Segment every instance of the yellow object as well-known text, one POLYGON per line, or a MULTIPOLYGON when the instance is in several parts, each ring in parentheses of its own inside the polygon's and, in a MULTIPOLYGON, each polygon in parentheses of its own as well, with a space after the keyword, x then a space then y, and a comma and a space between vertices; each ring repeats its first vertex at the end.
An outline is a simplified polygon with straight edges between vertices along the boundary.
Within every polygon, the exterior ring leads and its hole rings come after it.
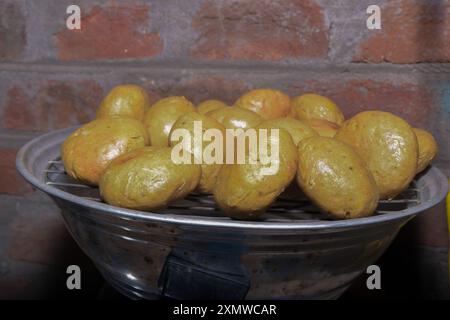
POLYGON ((236 129, 240 128, 242 129, 253 128, 263 121, 262 117, 255 113, 247 109, 236 107, 227 107, 225 108, 217 109, 206 113, 206 115, 217 120, 217 121, 221 123, 228 129, 236 129))
POLYGON ((180 96, 172 96, 160 100, 150 107, 144 118, 144 124, 148 132, 151 146, 169 146, 169 138, 170 131, 173 125, 179 117, 189 112, 195 112, 196 110, 193 104, 184 97, 180 96))
POLYGON ((297 118, 301 120, 318 119, 326 120, 337 124, 342 125, 344 121, 344 117, 341 111, 337 105, 333 101, 326 97, 311 93, 300 95, 292 99, 292 106, 295 111, 297 118))
POLYGON ((96 117, 98 118, 113 117, 127 117, 142 121, 146 112, 150 106, 148 93, 144 89, 136 85, 121 85, 112 89, 100 104, 96 117))
MULTIPOLYGON (((273 174, 263 174, 272 164, 264 164, 261 160, 261 154, 257 154, 258 159, 255 164, 249 163, 250 153, 248 148, 245 149, 245 164, 240 164, 236 163, 223 166, 218 177, 214 190, 214 197, 218 205, 228 217, 237 219, 250 220, 255 219, 262 215, 266 209, 291 182, 295 176, 298 161, 297 150, 288 132, 283 129, 279 129, 279 141, 273 138, 268 139, 269 146, 267 149, 271 151, 276 142, 279 146, 278 163, 278 170, 273 174)), ((256 129, 272 129, 263 123, 256 127, 256 129)))
POLYGON ((202 170, 199 165, 191 164, 175 164, 171 158, 171 153, 172 149, 169 147, 146 147, 131 151, 115 159, 111 163, 106 169, 100 180, 99 186, 102 197, 109 204, 122 207, 141 210, 156 210, 166 207, 170 202, 184 197, 196 188, 202 170))
POLYGON ((320 119, 310 119, 309 121, 308 119, 308 123, 312 128, 312 129, 316 131, 320 136, 333 138, 337 133, 340 127, 338 124, 326 120, 320 119))
POLYGON ((381 199, 389 199, 394 197, 407 188, 414 177, 416 173, 417 168, 418 146, 417 139, 410 125, 404 120, 399 117, 387 112, 379 111, 365 111, 358 114, 346 121, 336 134, 335 138, 348 144, 354 147, 359 154, 366 162, 369 169, 372 173, 379 188, 381 199))
POLYGON ((417 173, 423 171, 433 160, 436 156, 438 151, 438 147, 437 143, 432 134, 422 129, 417 128, 413 128, 413 130, 416 135, 418 143, 419 150, 418 159, 418 164, 417 173))
POLYGON ((260 115, 264 119, 274 119, 291 115, 291 104, 289 96, 278 90, 268 89, 258 89, 247 92, 243 95, 235 102, 234 106, 239 107, 250 110, 260 115))
POLYGON ((200 103, 197 107, 197 112, 201 114, 205 114, 211 111, 226 107, 227 107, 227 104, 219 100, 211 99, 213 100, 207 100, 200 103))
MULTIPOLYGON (((450 191, 447 196, 446 202, 447 210, 447 219, 449 235, 450 235, 450 191)), ((449 186, 450 184, 450 179, 449 181, 449 186)))
MULTIPOLYGON (((190 112, 181 116, 174 124, 172 128, 171 134, 177 129, 184 129, 190 132, 193 149, 187 151, 194 155, 199 154, 203 154, 202 152, 209 143, 204 141, 198 145, 194 143, 196 142, 193 138, 195 134, 195 122, 201 123, 203 132, 209 129, 219 129, 224 137, 225 137, 225 127, 220 123, 214 119, 196 112, 190 112)), ((196 159, 202 162, 201 167, 202 171, 200 181, 197 187, 197 191, 204 193, 212 193, 219 172, 222 166, 222 163, 206 164, 199 160, 205 160, 203 159, 196 159)), ((179 141, 170 141, 173 138, 170 136, 169 143, 173 146, 178 144, 183 142, 179 141)), ((224 146, 221 147, 225 150, 224 146)))
POLYGON ((261 124, 265 125, 280 129, 280 128, 286 130, 290 134, 293 141, 296 146, 298 145, 301 140, 314 136, 318 135, 307 123, 291 117, 286 117, 282 118, 267 120, 261 124))
POLYGON ((81 127, 71 134, 64 142, 62 146, 61 153, 65 169, 70 176, 76 179, 92 185, 97 185, 101 175, 110 162, 115 158, 129 151, 148 145, 148 138, 146 130, 141 122, 130 118, 105 118, 95 120, 81 127))
POLYGON ((316 136, 300 141, 298 148, 299 165, 297 172, 297 181, 304 192, 323 211, 338 219, 349 219, 370 216, 375 210, 378 204, 379 192, 375 180, 363 160, 351 146, 332 138, 316 136))

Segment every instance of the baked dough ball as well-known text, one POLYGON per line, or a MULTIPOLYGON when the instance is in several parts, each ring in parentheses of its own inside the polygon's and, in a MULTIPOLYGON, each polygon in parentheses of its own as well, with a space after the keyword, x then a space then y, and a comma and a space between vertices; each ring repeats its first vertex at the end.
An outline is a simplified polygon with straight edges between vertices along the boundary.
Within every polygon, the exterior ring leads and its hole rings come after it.
POLYGON ((315 132, 317 132, 320 136, 327 137, 334 137, 337 133, 340 127, 338 124, 326 120, 318 119, 311 119, 307 121, 307 122, 315 132))
POLYGON ((297 174, 297 181, 304 192, 318 207, 335 218, 342 219, 348 219, 369 216, 375 211, 379 198, 379 193, 375 180, 362 159, 352 147, 340 141, 330 138, 317 136, 302 140, 298 147, 298 154, 299 162, 297 174))
POLYGON ((195 164, 176 164, 172 161, 171 156, 172 149, 169 147, 148 147, 137 149, 122 155, 112 161, 105 171, 100 180, 99 188, 102 198, 109 204, 121 207, 140 210, 157 210, 165 207, 172 201, 183 198, 188 194, 195 189, 199 181, 201 172, 200 166, 195 164))
POLYGON ((150 106, 149 97, 146 91, 141 86, 131 85, 119 85, 112 89, 102 101, 97 112, 96 118, 115 117, 127 117, 142 121, 146 112, 150 106))
POLYGON ((270 135, 270 131, 272 127, 262 124, 255 129, 266 129, 268 133, 268 153, 273 161, 262 161, 264 154, 258 149, 256 153, 252 153, 249 148, 245 148, 245 160, 240 163, 228 164, 223 166, 218 177, 216 185, 214 189, 214 197, 218 205, 226 215, 232 218, 246 220, 256 219, 263 214, 266 209, 277 197, 288 186, 295 176, 297 165, 297 151, 291 137, 288 132, 283 129, 278 129, 278 140, 275 135, 270 135), (252 155, 256 155, 254 164, 249 161, 252 155), (278 153, 275 153, 275 145, 278 144, 278 153))
POLYGON ((197 107, 197 112, 201 114, 205 114, 211 111, 227 107, 227 104, 219 100, 211 99, 212 100, 207 100, 200 103, 197 107))
POLYGON ((417 138, 418 142, 418 162, 417 173, 421 172, 428 167, 428 166, 433 160, 436 156, 438 151, 438 147, 437 143, 432 134, 422 129, 416 128, 412 128, 417 138))
POLYGON ((366 162, 375 179, 380 191, 380 199, 386 199, 393 198, 408 187, 417 170, 418 145, 416 136, 408 123, 399 117, 387 112, 377 111, 366 111, 358 114, 344 123, 337 133, 335 138, 348 144, 354 147, 360 155, 366 162))
POLYGON ((180 116, 190 112, 195 112, 196 110, 193 104, 184 97, 177 96, 165 98, 160 100, 150 107, 144 118, 144 124, 148 132, 151 146, 169 146, 169 138, 170 131, 173 125, 180 116))
POLYGON ((247 109, 236 107, 227 107, 225 108, 217 109, 206 113, 206 115, 216 120, 224 125, 228 129, 235 129, 239 128, 243 129, 252 128, 256 126, 263 121, 262 117, 255 113, 247 109))
POLYGON ((267 120, 263 123, 274 128, 281 128, 285 130, 290 134, 293 141, 296 146, 302 140, 306 138, 318 135, 307 123, 290 117, 286 117, 284 118, 280 118, 271 120, 267 120))
POLYGON ((109 163, 115 158, 122 154, 135 149, 145 147, 148 143, 147 133, 142 123, 136 120, 129 118, 101 118, 93 121, 81 127, 71 134, 62 144, 61 153, 65 169, 69 176, 86 183, 93 185, 97 185, 101 175, 109 163))
MULTIPOLYGON (((192 138, 187 148, 183 148, 183 150, 194 156, 198 154, 197 161, 201 163, 202 174, 197 189, 198 192, 205 193, 212 193, 219 172, 224 160, 222 156, 220 163, 207 163, 203 157, 205 154, 207 146, 215 141, 207 141, 201 140, 196 143, 194 139, 195 133, 195 123, 202 125, 202 133, 209 129, 217 129, 221 134, 223 139, 221 144, 222 152, 225 153, 225 147, 223 142, 225 138, 225 127, 216 120, 204 115, 194 112, 190 112, 181 116, 174 124, 170 136, 170 145, 173 146, 183 143, 180 139, 175 139, 174 133, 176 130, 183 129, 187 130, 190 134, 192 138), (202 159, 199 158, 200 155, 202 159)), ((191 161, 195 162, 193 156, 191 161)))
POLYGON ((264 119, 274 119, 287 116, 291 114, 291 105, 289 96, 280 91, 271 89, 257 89, 248 92, 240 97, 234 104, 235 107, 239 107, 250 110, 260 115, 264 119))
POLYGON ((319 119, 325 120, 341 125, 344 121, 344 117, 341 111, 337 105, 333 101, 326 97, 319 95, 311 93, 307 93, 296 97, 292 99, 292 106, 296 113, 298 119, 302 120, 319 119))

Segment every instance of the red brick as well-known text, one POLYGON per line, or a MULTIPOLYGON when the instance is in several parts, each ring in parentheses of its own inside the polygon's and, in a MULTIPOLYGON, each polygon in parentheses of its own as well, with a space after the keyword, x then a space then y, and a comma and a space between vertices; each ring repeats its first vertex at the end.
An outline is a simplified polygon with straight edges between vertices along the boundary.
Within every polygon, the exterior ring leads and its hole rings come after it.
POLYGON ((86 16, 82 17, 81 26, 81 30, 71 30, 63 29, 57 35, 56 41, 59 58, 63 60, 87 60, 110 59, 124 59, 152 57, 161 53, 163 49, 163 42, 158 33, 152 32, 148 28, 149 20, 149 6, 145 5, 131 7, 123 6, 104 6, 106 7, 95 6, 86 16))
POLYGON ((7 99, 3 119, 3 127, 9 128, 24 129, 28 129, 33 128, 35 123, 36 119, 33 119, 32 114, 28 109, 29 105, 29 99, 25 92, 23 88, 19 86, 13 86, 8 90, 7 95, 7 99))
POLYGON ((0 149, 0 194, 21 195, 29 193, 33 191, 33 189, 19 174, 16 169, 15 162, 17 150, 11 149, 0 149))
POLYGON ((294 87, 298 94, 309 92, 314 92, 328 96, 340 106, 347 118, 359 112, 366 110, 382 110, 390 112, 400 116, 415 126, 424 126, 432 113, 433 103, 433 95, 430 90, 414 83, 398 83, 382 82, 370 80, 329 81, 328 81, 312 81, 307 81, 302 85, 294 87))
POLYGON ((36 92, 33 92, 25 86, 19 85, 14 85, 8 90, 3 120, 3 126, 7 128, 27 130, 47 131, 52 129, 63 128, 87 122, 93 118, 97 107, 103 95, 103 90, 95 81, 88 80, 74 82, 66 81, 49 81, 41 83, 36 92))
POLYGON ((371 31, 373 35, 360 44, 358 51, 353 60, 379 63, 381 62, 404 63, 429 62, 446 62, 450 61, 450 3, 447 1, 424 1, 399 0, 395 1, 389 1, 382 9, 382 29, 378 31, 371 31))
POLYGON ((312 0, 299 1, 289 0, 232 0, 223 2, 211 1, 205 2, 198 12, 192 23, 193 28, 198 32, 198 37, 191 49, 192 56, 196 58, 214 59, 279 60, 289 58, 318 58, 327 56, 328 48, 328 32, 322 8, 312 0))
POLYGON ((19 4, 7 1, 3 1, 0 4, 0 59, 5 60, 13 60, 19 58, 23 52, 25 48, 27 40, 26 39, 26 29, 25 22, 26 20, 19 4))

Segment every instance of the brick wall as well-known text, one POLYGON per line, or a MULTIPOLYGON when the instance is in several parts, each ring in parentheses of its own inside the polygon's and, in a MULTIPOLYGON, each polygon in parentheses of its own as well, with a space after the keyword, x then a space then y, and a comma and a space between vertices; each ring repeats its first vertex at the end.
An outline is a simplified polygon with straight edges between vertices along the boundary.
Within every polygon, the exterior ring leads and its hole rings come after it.
MULTIPOLYGON (((11 248, 20 240, 25 247, 33 236, 41 236, 44 243, 52 243, 57 232, 43 233, 33 228, 24 228, 18 233, 15 226, 25 223, 34 212, 22 203, 36 202, 48 207, 47 215, 30 217, 30 221, 39 225, 39 218, 48 222, 49 211, 57 219, 57 209, 37 195, 15 172, 14 159, 16 151, 23 143, 39 133, 85 122, 92 118, 96 107, 104 94, 115 85, 122 83, 136 83, 146 87, 153 101, 168 95, 184 95, 195 102, 210 98, 220 98, 231 104, 243 91, 259 87, 278 87, 293 96, 311 90, 329 96, 341 106, 347 117, 361 110, 376 109, 388 110, 402 116, 414 125, 423 127, 435 133, 440 146, 440 154, 436 164, 450 175, 450 1, 380 0, 202 0, 139 1, 61 0, 2 0, 0 5, 0 205, 4 218, 0 218, 0 233, 7 243, 0 247, 0 256, 9 261, 35 261, 22 250, 21 256, 11 255, 11 248), (66 7, 71 4, 79 4, 82 12, 82 29, 70 31, 66 27, 66 7), (366 29, 366 7, 376 3, 382 8, 382 30, 366 29)), ((444 248, 448 242, 443 205, 423 217, 415 229, 416 243, 431 248, 444 248)), ((54 257, 43 251, 39 264, 50 264, 54 257)), ((64 228, 60 222, 52 227, 64 228)))

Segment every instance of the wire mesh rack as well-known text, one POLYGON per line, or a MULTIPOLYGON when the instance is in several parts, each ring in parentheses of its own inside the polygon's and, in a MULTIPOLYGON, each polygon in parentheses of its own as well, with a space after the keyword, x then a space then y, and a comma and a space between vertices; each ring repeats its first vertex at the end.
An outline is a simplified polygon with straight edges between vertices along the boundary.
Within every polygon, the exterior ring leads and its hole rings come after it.
MULTIPOLYGON (((331 220, 329 216, 323 213, 315 206, 305 196, 300 194, 295 198, 281 194, 279 198, 269 207, 266 213, 263 217, 264 221, 282 222, 304 220, 331 220)), ((57 158, 49 161, 45 170, 45 182, 46 184, 91 201, 102 202, 101 196, 98 188, 81 183, 68 176, 65 170, 61 158, 57 158)), ((205 195, 193 193, 183 199, 172 203, 166 208, 158 211, 158 213, 168 213, 182 215, 195 215, 205 217, 212 217, 216 219, 227 219, 216 205, 212 195, 205 195)), ((418 190, 415 186, 415 181, 413 181, 408 189, 392 200, 380 200, 379 205, 374 215, 386 214, 406 209, 421 204, 418 194, 418 190)))
POLYGON ((19 150, 16 161, 17 169, 27 181, 53 198, 61 209, 61 213, 72 236, 93 261, 108 281, 120 291, 133 298, 150 298, 162 295, 173 297, 182 297, 181 293, 188 292, 191 299, 195 296, 212 298, 214 292, 232 299, 295 299, 304 298, 325 299, 338 297, 348 286, 368 265, 373 264, 389 245, 403 225, 417 214, 429 209, 442 201, 448 191, 448 180, 440 170, 433 166, 415 178, 408 189, 393 200, 381 201, 373 216, 355 219, 334 221, 322 213, 307 199, 299 194, 282 193, 258 221, 239 221, 225 217, 216 205, 211 195, 192 194, 182 200, 171 203, 166 209, 155 212, 145 212, 111 206, 103 203, 98 188, 79 183, 67 176, 60 158, 61 143, 77 128, 68 128, 43 135, 32 140, 19 150), (227 286, 234 281, 224 281, 231 276, 238 278, 242 286, 227 286), (199 292, 193 293, 185 288, 193 288, 199 292), (236 298, 236 293, 243 294, 236 298))

